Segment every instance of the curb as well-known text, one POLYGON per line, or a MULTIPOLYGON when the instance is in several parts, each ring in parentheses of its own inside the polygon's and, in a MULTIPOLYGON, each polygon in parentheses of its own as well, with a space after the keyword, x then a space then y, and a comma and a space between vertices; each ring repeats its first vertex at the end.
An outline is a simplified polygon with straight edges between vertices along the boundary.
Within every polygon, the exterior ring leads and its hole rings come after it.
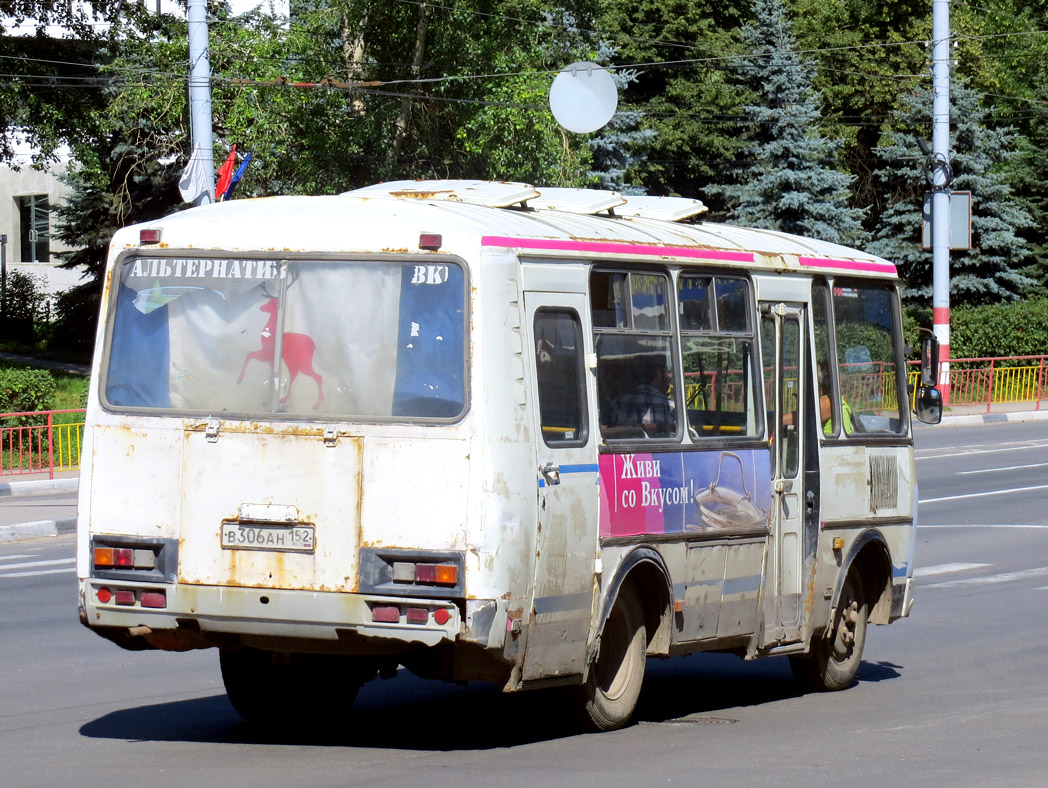
POLYGON ((1048 411, 1019 411, 1008 413, 994 413, 951 415, 944 415, 939 426, 954 426, 978 424, 987 424, 1011 422, 1019 422, 1048 420, 1048 411))
POLYGON ((52 537, 62 534, 74 533, 76 529, 77 518, 65 518, 58 520, 49 520, 10 525, 0 526, 0 543, 40 537, 52 537))
POLYGON ((0 497, 11 497, 48 494, 58 492, 70 492, 78 490, 79 482, 79 477, 55 479, 0 483, 0 497))

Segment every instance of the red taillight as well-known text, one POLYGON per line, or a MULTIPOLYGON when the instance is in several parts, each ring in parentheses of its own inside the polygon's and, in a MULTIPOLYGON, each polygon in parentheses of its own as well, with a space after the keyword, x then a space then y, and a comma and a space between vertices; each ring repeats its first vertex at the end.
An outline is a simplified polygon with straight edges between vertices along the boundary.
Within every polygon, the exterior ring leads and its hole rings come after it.
POLYGON ((440 234, 426 233, 421 233, 419 239, 419 249, 426 250, 435 251, 440 249, 442 245, 442 237, 440 234))
POLYGON ((415 576, 416 582, 427 583, 436 583, 436 564, 417 563, 415 569, 415 576))
POLYGON ((450 620, 450 611, 442 608, 434 611, 433 618, 438 625, 444 625, 450 620))
POLYGON ((131 590, 116 590, 114 594, 115 602, 117 605, 128 606, 133 606, 135 603, 135 593, 131 590))
POLYGON ((114 566, 119 567, 134 567, 134 550, 129 548, 115 548, 113 551, 114 566))
POLYGON ((100 603, 105 604, 109 603, 113 596, 111 590, 107 587, 102 587, 97 590, 96 595, 100 603))
POLYGON ((428 623, 429 617, 429 612, 427 608, 421 608, 409 607, 406 611, 406 619, 408 623, 423 624, 428 623))
POLYGON ((389 623, 399 623, 400 617, 400 611, 398 606, 377 606, 372 608, 372 617, 374 622, 389 623))
POLYGON ((157 244, 161 242, 162 231, 158 228, 140 229, 140 244, 157 244))
POLYGON ((418 563, 415 567, 415 578, 416 582, 423 583, 445 585, 456 585, 458 567, 454 564, 436 564, 418 563))
POLYGON ((142 607, 149 608, 166 608, 166 592, 162 591, 155 591, 151 592, 143 591, 140 597, 140 603, 142 607))

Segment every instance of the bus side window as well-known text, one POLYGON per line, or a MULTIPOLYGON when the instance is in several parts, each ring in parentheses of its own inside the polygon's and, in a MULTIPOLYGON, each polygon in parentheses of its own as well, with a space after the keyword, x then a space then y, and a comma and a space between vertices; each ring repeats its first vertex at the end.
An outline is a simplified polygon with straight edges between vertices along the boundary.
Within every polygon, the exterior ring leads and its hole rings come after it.
MULTIPOLYGON (((818 388, 821 429, 824 437, 837 437, 840 433, 841 416, 841 401, 839 395, 835 394, 832 370, 832 361, 830 313, 830 290, 826 281, 818 281, 813 285, 812 296, 812 312, 814 327, 815 355, 818 388)), ((845 434, 852 432, 849 409, 849 421, 844 423, 845 434)))
POLYGON ((549 446, 585 445, 587 439, 586 408, 583 369, 583 348, 581 324, 578 314, 570 310, 543 309, 536 312, 534 325, 536 374, 541 430, 544 442, 549 446))
POLYGON ((682 274, 677 281, 678 312, 680 317, 683 368, 685 411, 692 438, 729 435, 756 435, 760 428, 757 410, 759 395, 755 382, 754 333, 750 311, 750 287, 748 281, 740 277, 682 274))
POLYGON ((591 305, 594 328, 594 346, 597 357, 598 406, 602 437, 607 440, 665 439, 677 440, 679 432, 677 375, 674 354, 672 315, 672 292, 669 278, 665 273, 648 271, 598 271, 591 274, 591 305))
POLYGON ((901 378, 905 371, 902 367, 900 347, 901 331, 894 286, 888 284, 857 281, 848 283, 838 279, 832 283, 833 316, 836 335, 836 368, 844 431, 848 437, 860 437, 864 434, 899 434, 905 431, 905 390, 901 378))

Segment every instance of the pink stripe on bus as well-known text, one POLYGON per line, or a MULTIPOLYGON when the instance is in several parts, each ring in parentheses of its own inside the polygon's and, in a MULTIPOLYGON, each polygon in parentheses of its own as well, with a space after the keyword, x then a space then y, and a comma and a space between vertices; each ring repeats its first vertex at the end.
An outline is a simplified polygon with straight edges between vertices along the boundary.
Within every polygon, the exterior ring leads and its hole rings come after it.
POLYGON ((806 257, 799 257, 801 267, 830 268, 837 268, 856 271, 861 271, 891 274, 897 274, 897 269, 894 264, 886 263, 841 260, 806 257))
POLYGON ((546 250, 587 252, 603 254, 627 254, 653 256, 667 256, 740 262, 754 262, 754 254, 750 252, 739 252, 671 246, 662 246, 609 242, 570 241, 551 239, 536 239, 493 236, 484 236, 481 240, 482 246, 546 250))

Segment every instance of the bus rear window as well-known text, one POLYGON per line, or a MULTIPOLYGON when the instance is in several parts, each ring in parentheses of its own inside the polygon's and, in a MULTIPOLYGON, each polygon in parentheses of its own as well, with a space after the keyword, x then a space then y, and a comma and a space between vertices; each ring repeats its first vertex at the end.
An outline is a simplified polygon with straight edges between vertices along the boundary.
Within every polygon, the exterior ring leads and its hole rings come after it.
POLYGON ((464 271, 452 262, 423 265, 401 262, 295 261, 249 258, 186 258, 133 256, 123 260, 107 344, 104 393, 108 407, 169 410, 210 415, 284 413, 291 415, 396 419, 455 419, 465 410, 466 328, 466 292, 464 271))

